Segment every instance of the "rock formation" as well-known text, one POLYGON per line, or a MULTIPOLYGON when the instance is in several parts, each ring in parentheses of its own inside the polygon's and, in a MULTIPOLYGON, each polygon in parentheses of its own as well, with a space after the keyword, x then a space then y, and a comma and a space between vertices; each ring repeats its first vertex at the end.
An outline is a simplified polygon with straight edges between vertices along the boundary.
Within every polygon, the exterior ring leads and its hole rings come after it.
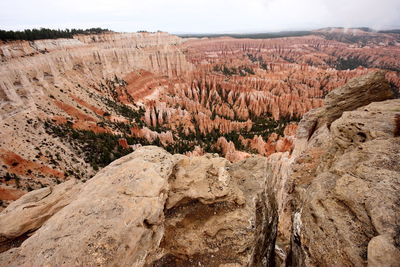
POLYGON ((112 161, 131 152, 140 145, 159 145, 171 153, 189 154, 197 148, 206 153, 218 153, 233 161, 243 159, 253 152, 267 157, 273 153, 293 150, 293 137, 284 133, 287 125, 295 125, 307 111, 323 106, 323 97, 335 88, 344 85, 352 78, 372 72, 377 68, 391 69, 385 76, 393 87, 400 87, 398 38, 396 34, 373 33, 357 30, 345 33, 337 29, 325 29, 303 37, 263 39, 208 38, 198 39, 186 39, 165 33, 108 33, 75 36, 69 39, 4 42, 0 44, 0 164, 0 210, 26 192, 73 179, 88 180, 112 161))
POLYGON ((400 250, 396 240, 399 236, 399 219, 398 194, 400 189, 398 179, 400 172, 398 160, 400 149, 399 138, 394 136, 394 118, 400 106, 399 99, 373 103, 350 112, 346 112, 338 119, 331 124, 330 135, 320 128, 316 136, 311 138, 311 142, 319 140, 320 144, 310 144, 292 168, 297 172, 293 174, 294 192, 294 202, 292 250, 298 265, 331 265, 335 264, 346 265, 394 266, 399 263, 400 250), (309 167, 306 171, 302 161, 306 162, 309 167))
POLYGON ((211 266, 248 265, 260 265, 272 258, 274 233, 277 221, 274 204, 268 197, 271 193, 272 187, 266 184, 265 176, 266 160, 261 158, 252 158, 237 164, 232 164, 225 159, 208 155, 190 158, 180 155, 172 155, 157 147, 141 147, 133 153, 114 162, 85 184, 70 181, 50 189, 46 188, 28 193, 8 207, 0 216, 0 234, 4 243, 23 235, 31 236, 18 247, 10 249, 0 255, 0 261, 3 266, 33 266, 55 265, 60 266, 83 265, 107 266, 111 265, 128 266, 138 266, 149 265, 157 266, 194 265, 201 264, 211 266), (21 219, 12 223, 16 215, 21 219))
POLYGON ((399 99, 388 100, 396 94, 386 81, 382 72, 377 72, 350 81, 348 84, 331 92, 326 98, 324 107, 312 111, 305 115, 298 127, 295 142, 295 148, 292 155, 278 153, 269 158, 273 171, 269 179, 283 179, 278 195, 279 221, 277 243, 280 254, 279 261, 296 266, 329 266, 333 265, 350 266, 396 266, 399 261, 398 229, 399 225, 398 193, 400 189, 398 182, 399 172, 399 139, 396 133, 396 117, 399 113, 400 103, 399 99), (370 90, 375 93, 364 93, 370 90))
MULTIPOLYGON (((198 155, 203 153, 199 148, 189 157, 177 154, 173 155, 160 148, 152 146, 140 147, 134 152, 115 161, 85 183, 74 180, 28 193, 8 206, 0 215, 0 231, 1 243, 0 265, 5 266, 111 266, 367 266, 397 266, 400 261, 400 210, 399 206, 400 100, 395 98, 396 93, 386 80, 384 72, 375 72, 354 80, 328 94, 324 106, 307 113, 298 125, 293 151, 275 153, 267 157, 253 156, 234 163, 212 154, 198 155)), ((295 127, 288 127, 286 132, 289 136, 295 127)))

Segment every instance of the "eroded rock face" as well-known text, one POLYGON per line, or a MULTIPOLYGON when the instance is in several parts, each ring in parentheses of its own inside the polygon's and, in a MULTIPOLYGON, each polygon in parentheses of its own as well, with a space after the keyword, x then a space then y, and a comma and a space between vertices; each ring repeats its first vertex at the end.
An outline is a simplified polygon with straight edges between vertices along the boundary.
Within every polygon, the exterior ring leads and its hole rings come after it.
POLYGON ((171 178, 171 189, 167 203, 165 235, 160 247, 167 252, 163 257, 155 262, 155 266, 191 266, 199 264, 210 266, 220 266, 224 264, 249 265, 260 265, 269 261, 273 252, 272 240, 266 241, 270 237, 274 237, 274 227, 277 222, 277 218, 274 214, 274 203, 267 199, 267 193, 264 188, 266 184, 265 177, 266 161, 262 158, 253 158, 231 165, 227 160, 219 158, 195 157, 197 158, 183 159, 175 167, 177 171, 171 178), (192 256, 182 258, 183 254, 192 256), (250 170, 250 173, 243 170, 250 170))
MULTIPOLYGON (((319 138, 325 137, 320 144, 311 145, 297 160, 294 165, 295 171, 292 178, 295 185, 294 201, 296 213, 293 218, 293 250, 300 265, 329 265, 338 264, 346 266, 372 264, 374 267, 381 257, 391 251, 387 246, 395 247, 393 240, 398 234, 400 209, 398 205, 400 186, 398 180, 400 176, 400 139, 394 136, 395 123, 394 119, 400 108, 400 99, 373 103, 353 111, 343 113, 342 117, 332 123, 330 132, 322 130, 319 134, 319 138), (313 162, 308 169, 304 169, 304 161, 313 162), (382 246, 376 245, 378 240, 388 245, 382 246)), ((394 260, 387 258, 388 262, 394 260)))
POLYGON ((400 111, 400 99, 381 101, 393 97, 393 93, 385 81, 383 73, 379 72, 353 80, 347 85, 331 92, 326 99, 327 104, 323 108, 312 111, 305 116, 299 125, 293 153, 290 158, 282 154, 280 158, 270 158, 269 161, 275 169, 274 177, 282 177, 283 189, 278 197, 279 221, 277 246, 283 251, 278 261, 296 266, 366 266, 398 266, 400 247, 398 243, 400 218, 399 199, 400 185, 398 179, 400 175, 400 140, 396 132, 397 123, 396 119, 400 111), (370 90, 375 90, 375 94, 364 94, 370 90), (287 164, 282 165, 286 157, 287 164))
POLYGON ((42 189, 36 190, 29 194, 23 196, 16 202, 11 203, 0 215, 0 222, 1 228, 0 236, 4 239, 10 239, 15 238, 41 227, 45 221, 71 202, 80 190, 82 184, 73 179, 54 187, 47 187, 42 189), (17 216, 19 220, 15 220, 17 216))
POLYGON ((359 77, 359 78, 350 80, 347 84, 332 91, 326 96, 323 111, 323 116, 328 126, 329 127, 332 122, 341 117, 344 111, 350 111, 368 104, 375 101, 380 101, 392 98, 395 96, 395 91, 390 86, 385 77, 385 71, 378 71, 359 77))
POLYGON ((55 187, 53 191, 46 189, 30 192, 7 208, 0 216, 0 229, 3 240, 8 241, 36 230, 21 246, 8 250, 0 255, 0 264, 11 266, 69 266, 73 265, 164 266, 184 265, 191 266, 199 264, 211 266, 217 266, 225 264, 248 265, 263 265, 268 264, 273 253, 273 242, 277 220, 274 198, 269 197, 273 189, 267 185, 265 178, 266 162, 265 158, 251 158, 233 165, 224 158, 214 157, 209 154, 199 157, 188 157, 180 155, 172 155, 158 147, 141 147, 133 153, 114 162, 85 184, 70 181, 55 187), (15 224, 11 223, 17 216, 21 220, 15 224))
MULTIPOLYGON (((109 33, 87 36, 78 35, 71 39, 1 42, 0 49, 0 209, 4 208, 12 201, 29 191, 47 186, 52 186, 72 178, 85 180, 95 175, 102 166, 91 165, 88 160, 82 160, 81 152, 93 150, 71 145, 69 141, 58 139, 48 131, 51 126, 68 125, 76 131, 83 131, 110 136, 125 135, 142 141, 137 143, 153 142, 157 138, 163 144, 171 144, 174 140, 170 131, 159 133, 142 126, 140 130, 133 133, 132 116, 139 108, 136 104, 139 99, 154 93, 164 87, 178 76, 183 76, 193 68, 178 46, 184 41, 180 38, 166 33, 156 33, 109 33), (114 110, 123 107, 130 112, 130 120, 114 110), (112 125, 125 125, 123 134, 112 125)), ((117 141, 116 147, 130 152, 132 143, 117 141)), ((139 113, 135 121, 145 121, 139 113)), ((118 157, 112 156, 110 162, 118 157)), ((69 135, 63 130, 64 137, 69 135)))
MULTIPOLYGON (((107 33, 91 35, 77 35, 69 39, 61 39, 7 42, 0 45, 0 210, 24 193, 75 178, 85 180, 90 179, 102 168, 121 156, 131 152, 134 146, 151 144, 164 147, 169 152, 185 154, 200 152, 198 147, 205 152, 218 153, 231 161, 241 160, 256 152, 264 157, 276 152, 292 152, 294 141, 289 131, 304 113, 324 105, 323 97, 336 87, 343 86, 352 78, 372 72, 377 68, 393 69, 385 75, 392 85, 399 86, 400 48, 396 34, 368 33, 358 30, 346 33, 322 30, 314 32, 317 36, 307 36, 291 38, 251 39, 217 38, 187 39, 161 32, 151 33, 107 33), (99 139, 108 139, 108 145, 96 147, 99 139), (109 139, 114 139, 112 146, 109 139)), ((359 99, 373 95, 381 89, 375 86, 348 102, 346 94, 341 98, 353 109, 355 103, 364 105, 359 99)))

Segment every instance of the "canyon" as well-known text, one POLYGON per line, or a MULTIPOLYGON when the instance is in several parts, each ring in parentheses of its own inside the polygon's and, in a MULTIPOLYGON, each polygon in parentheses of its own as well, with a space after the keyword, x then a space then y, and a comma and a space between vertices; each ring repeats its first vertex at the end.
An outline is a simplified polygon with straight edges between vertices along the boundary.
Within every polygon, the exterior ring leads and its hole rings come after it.
POLYGON ((59 183, 74 177, 85 181, 114 160, 131 152, 141 145, 155 145, 163 147, 169 152, 190 155, 201 155, 205 153, 217 153, 232 161, 244 159, 254 153, 267 156, 277 152, 292 151, 297 122, 309 110, 322 106, 324 96, 331 90, 348 82, 351 78, 366 74, 379 68, 388 69, 386 76, 393 87, 399 88, 399 34, 372 33, 356 30, 346 33, 333 29, 324 31, 319 30, 308 36, 266 39, 204 38, 182 38, 162 32, 150 33, 104 33, 88 35, 76 35, 70 39, 3 42, 0 46, 0 143, 0 198, 3 208, 28 191, 59 183))
POLYGON ((400 259, 399 202, 400 100, 386 79, 384 71, 378 71, 350 80, 347 84, 332 91, 325 98, 324 105, 305 114, 298 125, 292 152, 277 152, 268 157, 257 155, 233 163, 215 154, 191 155, 171 154, 157 146, 144 146, 110 164, 85 183, 75 179, 53 186, 31 191, 9 205, 0 215, 0 263, 5 266, 235 266, 397 266, 400 259))
POLYGON ((78 34, 71 38, 45 40, 0 42, 0 215, 0 264, 7 266, 110 266, 333 266, 396 266, 400 260, 399 184, 400 126, 400 34, 329 28, 313 31, 304 36, 259 39, 222 37, 183 38, 163 32, 78 34))

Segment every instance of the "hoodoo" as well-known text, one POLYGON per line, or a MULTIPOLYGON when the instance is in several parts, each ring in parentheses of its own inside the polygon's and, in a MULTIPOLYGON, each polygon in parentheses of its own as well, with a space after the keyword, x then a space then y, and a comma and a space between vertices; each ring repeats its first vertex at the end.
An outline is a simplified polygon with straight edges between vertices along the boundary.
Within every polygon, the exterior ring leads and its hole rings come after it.
MULTIPOLYGON (((324 105, 324 97, 353 78, 376 72, 377 68, 390 69, 384 76, 391 87, 398 88, 400 84, 398 72, 400 57, 397 34, 354 31, 361 39, 348 32, 318 30, 306 36, 265 39, 207 38, 182 38, 163 32, 77 34, 70 38, 23 41, 9 41, 0 43, 0 210, 27 192, 73 179, 86 181, 111 162, 132 152, 141 145, 160 146, 172 154, 199 155, 206 153, 217 153, 232 162, 247 158, 254 154, 268 157, 277 152, 292 152, 294 148, 294 133, 300 118, 309 111, 324 105)), ((372 84, 369 88, 362 89, 352 98, 340 91, 334 103, 328 98, 325 103, 329 108, 325 117, 331 121, 338 118, 341 109, 345 111, 366 103, 371 95, 380 95, 380 87, 372 84)), ((318 120, 318 127, 324 121, 318 120)))

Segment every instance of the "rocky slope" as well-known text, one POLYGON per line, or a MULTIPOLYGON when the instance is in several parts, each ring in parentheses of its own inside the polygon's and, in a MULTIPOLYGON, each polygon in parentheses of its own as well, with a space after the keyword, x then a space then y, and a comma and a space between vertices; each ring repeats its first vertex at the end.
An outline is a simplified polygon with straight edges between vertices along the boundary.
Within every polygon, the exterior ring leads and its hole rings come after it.
POLYGON ((267 158, 256 156, 234 163, 212 154, 197 156, 172 155, 159 147, 143 147, 109 165, 86 183, 73 180, 48 188, 32 191, 14 202, 0 214, 1 255, 0 262, 2 266, 111 266, 276 266, 397 266, 400 261, 399 206, 400 101, 386 79, 384 72, 375 72, 351 81, 327 95, 324 107, 310 111, 299 123, 292 153, 286 152, 275 153, 267 158))
POLYGON ((245 39, 223 38, 185 39, 165 33, 106 33, 94 35, 78 35, 71 39, 63 39, 10 42, 0 44, 0 205, 0 209, 30 190, 57 184, 72 178, 87 180, 114 160, 128 154, 141 145, 155 145, 163 147, 172 154, 201 155, 205 153, 217 153, 231 161, 243 160, 255 153, 267 157, 276 152, 292 152, 296 126, 301 117, 309 110, 323 106, 323 97, 333 89, 343 85, 352 78, 372 72, 379 68, 391 69, 386 75, 392 86, 399 87, 399 44, 397 35, 355 31, 350 34, 324 30, 309 36, 269 39, 245 39))

